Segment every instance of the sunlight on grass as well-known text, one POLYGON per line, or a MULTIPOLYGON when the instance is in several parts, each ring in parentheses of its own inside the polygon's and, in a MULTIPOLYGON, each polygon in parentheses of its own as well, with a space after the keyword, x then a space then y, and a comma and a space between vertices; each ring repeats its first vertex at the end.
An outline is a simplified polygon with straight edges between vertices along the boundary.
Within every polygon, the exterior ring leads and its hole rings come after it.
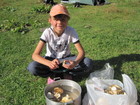
MULTIPOLYGON (((79 8, 74 8, 72 4, 66 4, 70 12, 71 18, 69 25, 73 27, 78 33, 80 41, 84 48, 86 53, 86 56, 94 60, 94 67, 92 71, 101 69, 105 63, 109 63, 114 68, 115 72, 115 79, 122 80, 121 74, 125 73, 133 80, 136 86, 138 91, 139 98, 140 100, 140 67, 139 63, 140 59, 140 21, 140 0, 108 0, 112 4, 100 6, 83 5, 79 8)), ((38 42, 43 29, 50 26, 47 19, 49 15, 45 12, 41 12, 46 9, 41 7, 44 5, 41 0, 35 0, 37 1, 29 0, 1 0, 0 5, 0 30, 1 34, 0 41, 0 63, 0 81, 1 85, 0 90, 0 101, 1 105, 45 105, 44 89, 46 86, 46 78, 35 77, 29 73, 26 69, 27 65, 32 61, 31 56, 38 42), (26 27, 29 31, 25 31, 26 27), (24 31, 26 33, 21 33, 24 31), (39 10, 39 12, 35 12, 39 10)), ((78 81, 81 86, 83 90, 82 97, 86 91, 85 82, 87 76, 78 81)), ((73 54, 77 53, 73 45, 71 47, 73 54)), ((42 55, 43 57, 45 53, 45 49, 44 48, 42 55)), ((45 6, 49 9, 49 4, 45 6)), ((56 2, 61 2, 58 0, 56 0, 56 2)))

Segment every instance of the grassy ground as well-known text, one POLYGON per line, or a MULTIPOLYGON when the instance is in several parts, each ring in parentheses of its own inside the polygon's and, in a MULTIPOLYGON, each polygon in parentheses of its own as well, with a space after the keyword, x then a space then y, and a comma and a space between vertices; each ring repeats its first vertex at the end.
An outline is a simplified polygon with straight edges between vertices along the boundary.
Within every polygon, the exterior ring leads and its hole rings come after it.
MULTIPOLYGON (((69 25, 75 28, 79 35, 82 44, 86 52, 86 56, 94 60, 94 66, 93 71, 96 70, 101 69, 105 63, 109 62, 115 71, 115 79, 121 80, 121 74, 125 73, 125 74, 129 75, 135 84, 140 98, 140 45, 140 6, 139 8, 140 2, 139 0, 110 0, 111 4, 102 6, 96 6, 82 5, 81 8, 74 8, 73 5, 67 4, 67 6, 71 14, 71 19, 69 25)), ((0 105, 45 105, 44 89, 46 80, 45 78, 40 78, 32 76, 26 69, 28 63, 32 61, 31 56, 42 32, 41 33, 41 29, 49 26, 47 20, 48 14, 43 12, 44 10, 49 11, 49 5, 45 9, 42 3, 38 0, 35 1, 31 0, 1 0, 0 5, 0 42, 0 105)), ((84 83, 85 81, 84 77, 79 83, 85 89, 84 83)), ((74 49, 72 45, 72 52, 76 53, 74 49)))

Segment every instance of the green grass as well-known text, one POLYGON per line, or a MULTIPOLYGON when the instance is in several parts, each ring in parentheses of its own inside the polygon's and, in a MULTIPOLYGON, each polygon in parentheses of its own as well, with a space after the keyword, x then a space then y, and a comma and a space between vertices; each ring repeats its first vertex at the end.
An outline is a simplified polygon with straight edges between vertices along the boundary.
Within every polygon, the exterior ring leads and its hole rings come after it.
MULTIPOLYGON (((82 5, 81 8, 75 8, 70 4, 66 4, 69 10, 71 15, 71 20, 69 21, 69 25, 75 28, 79 35, 82 44, 86 52, 86 56, 94 60, 94 66, 93 71, 101 69, 105 63, 109 62, 115 71, 115 79, 122 80, 121 74, 125 73, 132 79, 135 84, 138 91, 139 99, 140 97, 140 35, 140 0, 110 0, 111 4, 102 6, 96 6, 82 5)), ((1 26, 0 33, 0 70, 0 105, 45 105, 45 100, 44 91, 46 80, 45 78, 39 78, 31 75, 26 69, 27 65, 32 61, 31 56, 39 40, 41 33, 40 29, 49 26, 47 19, 49 14, 45 13, 37 13, 34 11, 43 5, 39 0, 34 1, 32 0, 1 0, 0 5, 0 25, 4 24, 4 27, 12 27, 15 29, 8 21, 19 22, 17 27, 23 28, 23 24, 29 23, 32 26, 25 26, 29 31, 24 33, 20 32, 14 32, 10 30, 3 29, 1 26)), ((84 83, 86 78, 84 78, 79 82, 83 89, 85 89, 84 83)), ((73 45, 71 48, 73 53, 76 53, 73 45)))

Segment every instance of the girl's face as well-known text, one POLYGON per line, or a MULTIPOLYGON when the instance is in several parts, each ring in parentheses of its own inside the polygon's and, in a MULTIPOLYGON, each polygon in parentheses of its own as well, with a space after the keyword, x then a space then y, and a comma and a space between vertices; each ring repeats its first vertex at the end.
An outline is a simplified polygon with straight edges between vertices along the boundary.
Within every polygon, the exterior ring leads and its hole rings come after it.
POLYGON ((49 23, 53 26, 53 30, 57 35, 61 35, 64 31, 67 26, 69 18, 68 16, 61 14, 59 15, 55 15, 57 16, 51 17, 49 19, 49 23))

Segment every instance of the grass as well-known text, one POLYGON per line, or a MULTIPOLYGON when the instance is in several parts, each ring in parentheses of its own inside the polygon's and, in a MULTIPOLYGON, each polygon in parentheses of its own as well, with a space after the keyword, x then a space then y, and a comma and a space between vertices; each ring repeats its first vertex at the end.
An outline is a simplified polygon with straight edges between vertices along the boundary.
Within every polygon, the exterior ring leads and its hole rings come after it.
MULTIPOLYGON (((69 21, 69 25, 75 28, 79 35, 82 44, 86 52, 86 56, 94 60, 94 66, 93 71, 101 69, 105 63, 109 62, 115 71, 115 79, 122 80, 121 74, 125 73, 132 79, 135 84, 140 98, 140 46, 139 48, 140 42, 140 7, 139 8, 140 3, 139 0, 110 0, 111 4, 102 6, 94 6, 84 5, 80 8, 75 8, 70 4, 66 4, 71 14, 71 20, 69 21)), ((0 25, 2 25, 0 31, 1 32, 0 37, 0 85, 0 105, 45 105, 44 91, 46 79, 33 76, 26 70, 28 63, 32 61, 31 56, 42 32, 39 29, 50 26, 47 21, 48 15, 47 13, 36 13, 36 9, 43 5, 39 0, 34 1, 32 0, 1 0, 0 5, 0 25), (11 26, 14 22, 18 22, 18 26, 11 26), (31 25, 26 27, 22 24, 27 24, 27 23, 31 25), (21 29, 16 29, 19 31, 11 31, 18 27, 21 29), (30 31, 24 32, 24 28, 26 28, 30 31), (10 25, 10 21, 13 21, 10 25)), ((84 83, 86 78, 84 78, 78 83, 85 89, 84 83)), ((73 53, 76 53, 73 45, 71 48, 73 53)))

